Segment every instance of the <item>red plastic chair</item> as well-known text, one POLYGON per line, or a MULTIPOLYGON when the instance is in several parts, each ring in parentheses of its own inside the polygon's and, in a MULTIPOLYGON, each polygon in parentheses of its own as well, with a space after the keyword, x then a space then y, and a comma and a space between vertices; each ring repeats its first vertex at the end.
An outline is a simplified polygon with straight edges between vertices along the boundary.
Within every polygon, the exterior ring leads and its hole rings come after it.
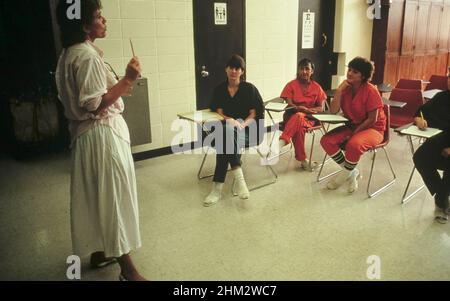
POLYGON ((406 89, 414 89, 421 90, 422 88, 422 84, 421 80, 402 79, 400 79, 396 85, 395 88, 406 89))
POLYGON ((448 88, 448 83, 447 85, 448 77, 446 76, 436 75, 432 75, 429 80, 431 82, 426 86, 425 90, 439 89, 440 90, 447 90, 448 88))
POLYGON ((398 101, 407 103, 403 108, 396 108, 394 107, 390 108, 390 124, 391 128, 396 128, 412 122, 413 122, 414 116, 418 109, 423 103, 423 99, 421 90, 416 90, 402 89, 394 88, 390 96, 390 100, 398 101))

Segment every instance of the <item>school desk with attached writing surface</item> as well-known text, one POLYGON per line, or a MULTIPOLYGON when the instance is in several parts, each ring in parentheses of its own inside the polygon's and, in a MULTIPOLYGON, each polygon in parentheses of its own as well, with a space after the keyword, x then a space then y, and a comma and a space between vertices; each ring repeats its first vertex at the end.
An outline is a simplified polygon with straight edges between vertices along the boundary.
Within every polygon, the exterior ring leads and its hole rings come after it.
MULTIPOLYGON (((406 125, 405 125, 394 130, 396 132, 400 135, 406 135, 409 143, 412 156, 414 155, 415 151, 412 139, 412 137, 416 137, 421 138, 428 139, 442 132, 441 130, 432 128, 428 128, 425 130, 421 130, 416 126, 411 123, 406 125)), ((408 202, 411 198, 419 192, 425 187, 423 184, 413 192, 411 194, 407 195, 412 178, 415 170, 415 166, 413 166, 409 179, 400 203, 404 204, 408 202)))

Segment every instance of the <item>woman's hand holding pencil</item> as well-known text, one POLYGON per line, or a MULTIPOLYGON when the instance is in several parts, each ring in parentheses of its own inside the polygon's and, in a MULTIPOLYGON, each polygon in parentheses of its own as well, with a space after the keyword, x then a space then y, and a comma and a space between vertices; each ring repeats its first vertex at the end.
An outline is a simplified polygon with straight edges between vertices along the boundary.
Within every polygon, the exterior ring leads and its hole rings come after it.
POLYGON ((424 118, 422 111, 420 111, 420 113, 421 117, 415 117, 414 120, 415 125, 421 130, 424 130, 428 127, 427 122, 424 118))

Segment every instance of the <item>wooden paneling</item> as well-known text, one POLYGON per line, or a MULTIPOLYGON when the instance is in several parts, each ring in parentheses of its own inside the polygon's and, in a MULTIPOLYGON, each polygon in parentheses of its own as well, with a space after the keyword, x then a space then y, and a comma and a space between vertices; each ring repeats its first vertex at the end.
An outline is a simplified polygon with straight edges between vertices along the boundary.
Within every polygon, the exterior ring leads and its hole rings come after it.
POLYGON ((436 55, 428 55, 430 56, 426 56, 425 59, 423 66, 423 78, 421 79, 428 79, 432 76, 431 75, 437 74, 438 56, 436 55))
POLYGON ((450 61, 450 0, 394 0, 390 1, 382 1, 382 19, 374 21, 371 58, 375 61, 376 71, 374 79, 375 84, 383 82, 395 85, 400 78, 417 79, 427 80, 432 74, 446 74, 450 61), (383 74, 379 73, 382 69, 383 74))
MULTIPOLYGON (((447 71, 450 66, 450 53, 448 53, 447 56, 448 56, 447 61, 447 71)), ((447 72, 444 73, 447 74, 447 72)))
POLYGON ((442 3, 437 3, 433 2, 431 6, 430 11, 430 16, 428 22, 428 26, 426 38, 426 54, 430 55, 432 54, 436 54, 438 49, 439 28, 440 26, 443 11, 443 7, 444 7, 442 3))
POLYGON ((439 36, 438 45, 439 52, 449 52, 450 50, 450 42, 449 38, 450 32, 450 3, 446 2, 445 6, 443 8, 441 22, 439 32, 439 36))
POLYGON ((436 75, 446 75, 447 73, 448 67, 448 61, 450 56, 449 53, 444 53, 446 54, 438 54, 437 57, 436 75))
POLYGON ((404 1, 394 1, 390 6, 389 12, 388 25, 389 25, 386 44, 387 48, 387 53, 395 53, 399 54, 401 45, 402 37, 403 12, 404 5, 404 1))
POLYGON ((385 64, 384 73, 384 80, 381 82, 392 84, 390 85, 395 86, 398 80, 398 74, 397 76, 399 61, 399 55, 395 55, 390 57, 388 56, 387 55, 385 64))
POLYGON ((426 79, 424 76, 423 72, 423 68, 425 60, 425 56, 413 56, 413 58, 411 62, 409 77, 406 78, 413 79, 426 79))
POLYGON ((427 25, 428 25, 431 2, 427 2, 419 1, 418 8, 417 6, 417 11, 415 23, 416 28, 414 34, 414 45, 413 47, 415 55, 424 55, 426 50, 427 30, 427 25))
POLYGON ((413 57, 412 55, 408 56, 400 56, 399 59, 399 64, 398 71, 397 76, 398 74, 398 78, 397 80, 401 78, 410 78, 410 73, 411 65, 413 57))
POLYGON ((418 1, 406 1, 404 10, 403 27, 402 45, 401 54, 404 55, 409 55, 413 54, 414 48, 414 31, 416 27, 416 17, 418 9, 418 1))

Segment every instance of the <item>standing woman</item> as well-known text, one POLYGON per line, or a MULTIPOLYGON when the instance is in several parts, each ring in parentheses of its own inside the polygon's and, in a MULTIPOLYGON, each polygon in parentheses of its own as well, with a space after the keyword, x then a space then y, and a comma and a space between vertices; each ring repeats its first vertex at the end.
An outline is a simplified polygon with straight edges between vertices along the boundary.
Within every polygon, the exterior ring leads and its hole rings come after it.
POLYGON ((119 280, 145 280, 136 269, 129 254, 131 250, 135 250, 141 246, 135 174, 133 160, 131 154, 129 132, 125 121, 122 116, 124 106, 121 96, 128 94, 141 71, 138 59, 134 56, 127 66, 125 77, 117 82, 110 73, 102 60, 103 52, 92 43, 98 38, 104 38, 106 34, 106 20, 101 14, 101 0, 80 0, 81 12, 80 19, 68 19, 67 12, 71 5, 59 0, 57 15, 64 49, 59 59, 56 74, 56 80, 59 97, 64 107, 71 135, 72 160, 71 177, 71 223, 72 241, 74 254, 81 257, 91 254, 91 265, 98 268, 116 258, 121 268, 119 280))
POLYGON ((343 170, 338 175, 327 184, 327 188, 332 190, 336 189, 348 180, 349 184, 347 192, 352 193, 358 188, 358 179, 360 175, 359 171, 356 167, 362 154, 374 146, 382 142, 386 125, 386 117, 384 113, 382 99, 376 87, 369 82, 374 72, 374 66, 372 62, 362 57, 355 57, 348 65, 347 79, 342 82, 336 91, 334 98, 330 105, 330 109, 331 113, 336 114, 342 109, 344 116, 350 121, 345 125, 337 128, 324 135, 321 140, 321 144, 326 152, 343 170), (340 148, 345 144, 345 154, 340 148))
MULTIPOLYGON (((311 60, 305 58, 299 61, 297 69, 297 78, 291 81, 286 85, 281 94, 281 98, 283 98, 288 102, 289 106, 293 108, 286 111, 283 117, 285 126, 279 142, 280 149, 292 140, 294 144, 295 152, 295 157, 300 163, 300 167, 304 169, 309 169, 309 162, 306 156, 304 141, 307 129, 314 126, 315 122, 307 118, 305 115, 323 112, 324 103, 327 97, 320 85, 312 79, 315 67, 311 60)), ((311 165, 312 169, 315 166, 311 165)))
POLYGON ((220 198, 228 167, 230 164, 234 176, 235 184, 235 190, 241 199, 249 199, 249 192, 242 172, 240 156, 240 148, 260 143, 263 136, 263 132, 260 127, 264 127, 263 119, 264 113, 264 108, 260 94, 255 86, 241 79, 245 71, 245 61, 241 56, 234 54, 229 60, 226 65, 225 71, 227 76, 227 80, 216 87, 213 93, 213 98, 211 104, 211 110, 216 112, 224 118, 223 131, 223 141, 215 141, 216 154, 216 165, 214 174, 212 192, 204 199, 204 206, 211 206, 218 202, 220 198))

